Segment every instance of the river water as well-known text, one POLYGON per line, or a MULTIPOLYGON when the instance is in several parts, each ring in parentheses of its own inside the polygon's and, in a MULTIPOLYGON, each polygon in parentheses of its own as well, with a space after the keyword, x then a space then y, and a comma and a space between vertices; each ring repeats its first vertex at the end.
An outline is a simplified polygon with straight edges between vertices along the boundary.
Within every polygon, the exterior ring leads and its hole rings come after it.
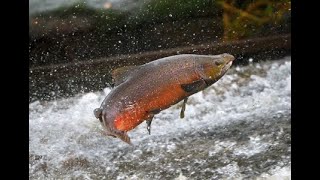
POLYGON ((181 103, 173 106, 155 116, 152 124, 151 135, 147 134, 146 123, 143 123, 128 133, 134 146, 127 145, 118 139, 104 136, 101 132, 102 128, 99 122, 93 115, 93 109, 97 108, 110 91, 109 87, 99 92, 79 94, 73 97, 46 102, 38 101, 29 104, 29 179, 157 179, 283 179, 291 179, 291 56, 279 60, 250 63, 246 66, 233 66, 223 78, 209 88, 190 97, 188 101, 184 119, 179 118, 181 103))
POLYGON ((44 12, 54 10, 61 8, 65 8, 73 6, 76 7, 83 3, 87 6, 91 8, 98 9, 114 9, 124 11, 130 11, 136 8, 149 1, 150 0, 29 0, 29 14, 32 15, 32 14, 44 12))

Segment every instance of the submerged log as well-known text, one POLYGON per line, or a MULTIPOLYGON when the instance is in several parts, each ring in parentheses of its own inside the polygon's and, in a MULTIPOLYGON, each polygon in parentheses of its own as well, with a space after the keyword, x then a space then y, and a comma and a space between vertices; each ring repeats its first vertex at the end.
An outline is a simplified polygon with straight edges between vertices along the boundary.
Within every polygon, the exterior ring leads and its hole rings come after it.
POLYGON ((111 77, 110 72, 116 68, 129 65, 140 65, 156 59, 172 55, 189 53, 196 54, 212 54, 229 53, 233 55, 237 58, 234 64, 242 64, 246 63, 246 57, 250 57, 262 59, 268 59, 279 58, 289 54, 291 49, 291 34, 280 35, 260 38, 256 38, 230 42, 210 43, 163 50, 146 52, 134 54, 122 55, 85 61, 81 61, 68 63, 35 67, 30 68, 29 75, 29 102, 37 100, 50 100, 55 98, 72 96, 78 93, 102 90, 104 88, 111 85, 111 77))

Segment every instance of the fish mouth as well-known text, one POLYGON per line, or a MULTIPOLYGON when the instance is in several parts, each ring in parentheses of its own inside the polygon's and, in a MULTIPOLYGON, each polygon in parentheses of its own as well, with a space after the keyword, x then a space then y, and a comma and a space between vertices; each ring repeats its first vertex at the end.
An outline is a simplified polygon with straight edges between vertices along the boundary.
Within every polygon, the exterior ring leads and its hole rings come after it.
POLYGON ((226 72, 231 66, 233 62, 234 61, 230 61, 222 68, 222 72, 226 72))
POLYGON ((227 62, 224 67, 222 69, 223 72, 225 72, 230 68, 232 64, 235 59, 236 58, 232 55, 226 53, 222 55, 226 62, 227 60, 228 64, 227 62))

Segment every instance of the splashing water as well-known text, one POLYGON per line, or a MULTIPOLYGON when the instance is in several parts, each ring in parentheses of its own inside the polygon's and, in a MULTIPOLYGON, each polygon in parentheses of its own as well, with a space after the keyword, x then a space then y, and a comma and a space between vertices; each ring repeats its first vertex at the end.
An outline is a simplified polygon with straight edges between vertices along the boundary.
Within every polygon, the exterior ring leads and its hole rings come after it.
POLYGON ((225 178, 239 179, 248 178, 265 179, 290 178, 291 156, 291 56, 280 60, 254 63, 241 67, 234 67, 223 77, 211 87, 190 97, 187 105, 184 119, 179 118, 181 103, 177 104, 155 116, 152 126, 152 134, 148 135, 145 122, 128 133, 134 145, 130 146, 118 139, 104 136, 101 132, 102 128, 99 122, 93 115, 93 109, 99 106, 111 89, 107 88, 102 92, 80 94, 75 97, 47 102, 37 101, 29 104, 29 179, 68 179, 72 178, 81 179, 218 179, 225 178))

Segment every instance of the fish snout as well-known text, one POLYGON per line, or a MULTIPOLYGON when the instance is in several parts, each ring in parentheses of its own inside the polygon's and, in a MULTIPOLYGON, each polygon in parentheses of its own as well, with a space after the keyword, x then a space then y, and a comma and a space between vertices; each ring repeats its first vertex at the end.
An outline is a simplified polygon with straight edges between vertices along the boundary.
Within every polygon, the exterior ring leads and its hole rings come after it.
POLYGON ((235 60, 235 57, 232 55, 227 53, 223 53, 225 54, 222 54, 222 58, 227 62, 229 62, 235 60))

